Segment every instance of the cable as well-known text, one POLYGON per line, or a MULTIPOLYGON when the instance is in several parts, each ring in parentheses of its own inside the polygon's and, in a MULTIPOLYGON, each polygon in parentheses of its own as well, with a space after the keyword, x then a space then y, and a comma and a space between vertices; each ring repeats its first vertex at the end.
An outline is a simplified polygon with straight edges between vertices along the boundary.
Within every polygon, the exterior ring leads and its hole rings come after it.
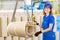
POLYGON ((30 16, 28 12, 28 6, 26 4, 25 0, 24 1, 24 3, 26 7, 27 15, 27 21, 30 21, 30 16))
POLYGON ((16 3, 13 14, 11 21, 12 23, 14 20, 14 19, 16 12, 18 1, 19 0, 16 0, 16 3))

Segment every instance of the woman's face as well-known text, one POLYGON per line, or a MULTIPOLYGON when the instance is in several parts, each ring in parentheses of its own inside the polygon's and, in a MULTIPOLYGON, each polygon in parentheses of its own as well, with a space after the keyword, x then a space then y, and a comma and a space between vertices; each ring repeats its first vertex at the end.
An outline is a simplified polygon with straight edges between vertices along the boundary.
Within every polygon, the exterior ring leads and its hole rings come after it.
POLYGON ((47 15, 48 14, 50 13, 50 8, 46 7, 45 6, 44 11, 47 15))

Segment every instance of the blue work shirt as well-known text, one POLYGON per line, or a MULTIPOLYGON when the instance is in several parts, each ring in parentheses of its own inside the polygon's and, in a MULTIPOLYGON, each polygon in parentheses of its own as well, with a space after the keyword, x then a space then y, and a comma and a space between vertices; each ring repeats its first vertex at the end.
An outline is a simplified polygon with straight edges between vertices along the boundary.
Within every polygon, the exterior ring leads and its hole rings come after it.
POLYGON ((52 27, 52 29, 50 31, 43 33, 43 40, 55 40, 55 33, 53 31, 55 23, 55 20, 53 15, 49 14, 48 16, 43 16, 43 20, 42 25, 43 30, 47 29, 48 27, 49 29, 49 24, 53 24, 52 27))

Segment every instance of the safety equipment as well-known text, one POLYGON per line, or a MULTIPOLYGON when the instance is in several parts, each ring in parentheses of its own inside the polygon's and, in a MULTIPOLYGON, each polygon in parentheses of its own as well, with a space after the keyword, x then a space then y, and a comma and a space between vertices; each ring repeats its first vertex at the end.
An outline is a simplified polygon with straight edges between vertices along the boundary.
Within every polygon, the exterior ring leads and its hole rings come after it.
POLYGON ((50 3, 45 3, 44 7, 48 7, 48 8, 52 9, 52 4, 50 3))

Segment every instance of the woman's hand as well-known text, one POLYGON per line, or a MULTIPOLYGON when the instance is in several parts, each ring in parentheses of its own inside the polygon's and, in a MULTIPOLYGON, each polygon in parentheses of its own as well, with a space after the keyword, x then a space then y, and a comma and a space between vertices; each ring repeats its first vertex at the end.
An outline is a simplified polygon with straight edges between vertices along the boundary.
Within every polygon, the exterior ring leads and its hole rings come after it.
POLYGON ((34 34, 36 37, 43 32, 40 31, 38 32, 37 32, 34 34))

